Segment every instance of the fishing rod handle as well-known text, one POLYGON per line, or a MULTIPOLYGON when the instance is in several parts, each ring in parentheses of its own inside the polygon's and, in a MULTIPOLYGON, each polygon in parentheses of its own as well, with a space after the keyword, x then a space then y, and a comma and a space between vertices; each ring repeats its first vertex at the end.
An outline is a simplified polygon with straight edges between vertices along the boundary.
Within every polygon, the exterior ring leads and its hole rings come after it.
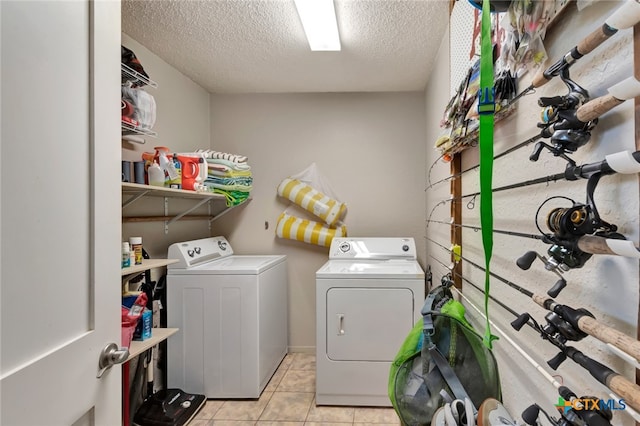
POLYGON ((576 113, 576 118, 584 123, 594 120, 610 110, 624 102, 624 100, 620 100, 609 94, 592 100, 579 107, 576 113))
POLYGON ((566 347, 566 355, 587 370, 594 378, 624 399, 626 403, 636 410, 640 410, 640 386, 631 382, 624 377, 597 361, 590 358, 579 351, 572 347, 566 347))
POLYGON ((629 405, 636 410, 640 410, 640 386, 637 385, 626 379, 625 377, 618 374, 615 374, 610 376, 607 380, 606 386, 613 391, 623 399, 624 399, 625 403, 629 405))
POLYGON ((601 254, 616 255, 640 259, 640 252, 633 242, 628 240, 608 239, 603 237, 590 235, 584 235, 578 239, 577 244, 578 249, 586 253, 595 254, 601 254))
POLYGON ((627 100, 640 96, 640 82, 633 76, 616 84, 608 89, 609 94, 591 100, 576 110, 576 118, 581 121, 586 123, 599 117, 613 108, 627 100))
POLYGON ((575 53, 571 55, 576 59, 591 52, 617 32, 617 29, 611 27, 605 23, 601 26, 588 35, 577 44, 576 48, 577 52, 580 56, 577 58, 574 57, 575 53))
POLYGON ((640 341, 632 338, 619 331, 601 323, 595 319, 586 315, 584 315, 578 319, 578 325, 580 330, 592 336, 605 343, 609 343, 636 359, 636 361, 640 362, 640 341))

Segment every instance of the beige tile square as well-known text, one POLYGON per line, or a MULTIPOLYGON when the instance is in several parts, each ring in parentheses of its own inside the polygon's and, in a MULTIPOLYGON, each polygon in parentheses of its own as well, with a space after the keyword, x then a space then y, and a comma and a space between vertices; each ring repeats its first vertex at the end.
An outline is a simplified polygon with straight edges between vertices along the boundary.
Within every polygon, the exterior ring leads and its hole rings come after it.
POLYGON ((248 420, 257 421, 273 394, 272 392, 263 392, 261 396, 258 400, 231 400, 225 401, 221 408, 214 415, 214 420, 248 420))
POLYGON ((297 422, 277 421, 258 421, 255 426, 304 426, 305 422, 297 422))
POLYGON ((209 426, 211 421, 210 419, 194 419, 187 424, 190 426, 209 426))
MULTIPOLYGON (((223 420, 212 420, 212 422, 208 425, 211 426, 255 426, 256 422, 252 421, 243 421, 223 420)), ((190 424, 187 426, 191 426, 190 424)))
POLYGON ((314 395, 313 393, 274 392, 272 397, 260 417, 260 421, 275 421, 304 421, 309 411, 314 395))
POLYGON ((305 422, 304 425, 307 426, 352 426, 352 423, 344 423, 338 422, 340 423, 330 422, 305 422))
POLYGON ((266 392, 271 392, 275 391, 277 387, 288 370, 285 368, 279 367, 271 378, 264 390, 266 392))
POLYGON ((215 414, 221 407, 225 402, 222 400, 207 400, 204 406, 197 414, 193 420, 207 420, 212 419, 215 414))
POLYGON ((289 369, 285 374, 276 389, 277 392, 306 392, 315 393, 315 371, 297 370, 293 370, 289 369))
POLYGON ((328 423, 346 423, 350 424, 353 423, 354 415, 354 407, 324 406, 319 406, 315 405, 315 401, 314 399, 306 419, 307 423, 311 422, 328 423))
POLYGON ((281 363, 279 367, 280 369, 284 368, 285 370, 289 368, 293 360, 295 354, 293 353, 287 353, 281 363))
POLYGON ((400 420, 393 408, 368 408, 356 407, 354 410, 354 423, 379 424, 389 424, 400 425, 400 420))
POLYGON ((315 354, 301 353, 295 353, 291 364, 289 368, 291 370, 311 370, 316 371, 316 361, 315 354))

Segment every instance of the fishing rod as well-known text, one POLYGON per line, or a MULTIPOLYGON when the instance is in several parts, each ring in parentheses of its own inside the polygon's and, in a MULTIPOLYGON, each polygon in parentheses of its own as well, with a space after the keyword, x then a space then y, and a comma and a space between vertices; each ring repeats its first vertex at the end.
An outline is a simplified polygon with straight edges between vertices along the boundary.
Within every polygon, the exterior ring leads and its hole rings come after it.
POLYGON ((559 276, 571 269, 580 268, 595 254, 617 255, 635 258, 640 258, 640 250, 623 235, 617 232, 617 226, 601 219, 594 200, 594 191, 601 177, 616 173, 632 174, 640 172, 640 150, 633 153, 625 151, 606 156, 604 161, 580 166, 568 165, 565 171, 567 180, 587 178, 586 203, 580 203, 563 196, 554 196, 545 200, 536 212, 535 223, 542 236, 542 241, 552 246, 547 250, 548 258, 533 251, 529 251, 516 260, 516 264, 523 270, 528 270, 536 259, 541 260, 545 268, 559 276), (544 233, 538 223, 538 217, 541 210, 548 201, 559 198, 571 201, 571 207, 554 208, 547 214, 546 225, 551 233, 544 233))
MULTIPOLYGON (((548 296, 534 293, 490 271, 490 275, 533 300, 537 304, 550 312, 545 317, 546 325, 542 328, 531 318, 537 327, 544 329, 549 336, 553 336, 556 340, 566 342, 567 340, 578 341, 589 335, 604 343, 612 345, 640 362, 640 341, 634 339, 615 329, 597 321, 592 313, 583 308, 575 308, 557 303, 552 297, 558 296, 547 293, 548 296)), ((457 254, 455 255, 480 271, 486 272, 485 268, 457 254)), ((439 243, 426 237, 427 239, 449 252, 452 251, 439 243)), ((460 274, 457 274, 464 280, 483 292, 478 286, 471 283, 460 274)), ((513 314, 512 309, 506 309, 513 314)))
MULTIPOLYGON (((584 426, 588 425, 595 426, 604 426, 610 423, 596 423, 598 420, 591 416, 585 416, 586 413, 579 413, 584 415, 578 418, 570 415, 570 410, 583 411, 587 407, 578 401, 574 401, 571 396, 567 394, 562 389, 564 395, 568 396, 572 407, 568 410, 563 410, 567 421, 575 421, 572 423, 556 423, 543 411, 546 416, 554 425, 569 426, 584 426), (589 423, 585 423, 584 419, 592 421, 589 423)), ((499 327, 490 320, 489 321, 494 329, 499 332, 506 341, 527 361, 544 377, 560 391, 563 386, 534 360, 499 327)), ((477 307, 461 292, 457 288, 453 288, 471 307, 477 311, 479 315, 486 319, 484 313, 477 307)), ((529 411, 523 414, 523 421, 526 414, 528 420, 535 421, 537 418, 538 411, 529 407, 529 411)), ((607 416, 606 411, 609 407, 606 405, 602 408, 603 416, 606 420, 607 416)), ((635 412, 627 407, 623 407, 635 418, 635 412)), ((592 402, 595 398, 586 397, 592 402)), ((617 395, 609 394, 616 399, 617 395)), ((530 423, 532 426, 540 423, 530 423)), ((619 399, 619 403, 624 401, 619 399)))
MULTIPOLYGON (((555 371, 567 358, 569 358, 588 371, 595 379, 623 398, 625 402, 635 409, 640 409, 640 386, 631 382, 621 375, 610 368, 593 359, 571 346, 565 344, 566 340, 562 336, 557 333, 549 333, 546 327, 538 327, 538 331, 543 340, 549 341, 561 351, 556 356, 546 363, 555 371)), ((523 313, 515 320, 511 324, 514 329, 518 331, 532 318, 529 313, 523 313)))
MULTIPOLYGON (((517 350, 546 378, 557 388, 560 396, 571 403, 570 407, 561 411, 561 417, 557 419, 552 418, 535 403, 523 412, 522 417, 527 425, 537 425, 536 421, 540 410, 542 411, 551 423, 558 426, 604 426, 611 425, 610 421, 613 415, 608 405, 601 406, 597 402, 598 398, 591 396, 582 396, 579 401, 575 401, 576 396, 567 387, 560 384, 532 359, 502 331, 493 323, 494 329, 499 330, 505 339, 517 350), (586 407, 581 401, 592 404, 586 407)), ((454 275, 459 277, 468 284, 482 294, 484 294, 484 290, 460 274, 452 270, 452 267, 448 266, 433 256, 429 255, 435 261, 449 270, 448 276, 454 275)), ((507 311, 518 318, 519 314, 507 305, 489 294, 490 299, 507 311)), ((526 324, 537 331, 535 320, 531 318, 526 324)), ((454 288, 469 304, 473 305, 458 289, 454 288)), ((481 315, 483 313, 473 306, 481 315)), ((626 408, 623 404, 620 408, 626 408)))
MULTIPOLYGON (((604 160, 596 162, 583 164, 579 166, 571 163, 567 164, 564 172, 545 176, 493 189, 493 192, 497 192, 519 188, 538 184, 554 182, 561 180, 574 181, 580 179, 588 179, 592 176, 598 174, 604 176, 618 173, 623 174, 631 174, 640 173, 640 150, 632 153, 628 151, 623 151, 616 153, 607 155, 604 160)), ((433 213, 437 207, 451 201, 456 201, 471 197, 477 197, 481 192, 475 192, 455 197, 451 197, 447 199, 439 201, 432 209, 427 220, 430 220, 433 213)), ((474 203, 469 202, 467 206, 470 209, 474 207, 474 203)))
POLYGON ((559 60, 543 71, 539 71, 534 77, 530 85, 508 102, 507 106, 512 104, 525 95, 544 85, 554 77, 560 75, 565 72, 579 59, 588 54, 619 31, 625 29, 633 27, 636 23, 640 21, 640 3, 636 0, 628 0, 605 20, 604 24, 585 37, 559 60))
POLYGON ((546 149, 556 157, 560 157, 572 165, 576 164, 566 153, 572 153, 589 142, 592 130, 597 123, 600 116, 626 101, 640 95, 640 82, 633 76, 609 88, 609 94, 590 100, 587 91, 568 78, 565 70, 560 74, 563 81, 570 89, 570 94, 565 100, 560 97, 545 98, 541 97, 538 102, 540 106, 544 107, 542 114, 543 122, 537 125, 542 128, 543 138, 550 138, 550 145, 542 141, 537 142, 530 156, 530 161, 537 161, 542 151, 546 149), (557 102, 567 102, 571 104, 558 109, 557 102))
MULTIPOLYGON (((543 236, 535 234, 522 233, 515 231, 501 230, 493 229, 493 233, 497 233, 502 234, 513 236, 542 240, 543 236)), ((464 228, 471 229, 475 231, 481 231, 481 227, 477 226, 470 225, 458 224, 454 223, 452 218, 450 222, 433 220, 428 220, 427 223, 433 223, 444 224, 452 226, 459 228, 464 228)))
MULTIPOLYGON (((453 270, 453 265, 447 265, 432 255, 428 254, 431 258, 449 271, 448 273, 458 277, 484 295, 484 290, 480 287, 469 280, 461 274, 453 270)), ((489 298, 504 309, 516 317, 520 315, 510 307, 493 296, 489 294, 489 298)), ((528 325, 535 330, 536 330, 533 324, 533 318, 528 325)))
MULTIPOLYGON (((640 386, 632 383, 615 371, 585 355, 576 349, 565 344, 570 338, 581 339, 580 335, 585 333, 564 333, 568 330, 558 326, 553 322, 549 322, 544 326, 537 325, 536 329, 544 340, 548 340, 562 351, 546 364, 555 371, 566 358, 570 358, 585 369, 597 380, 622 397, 636 410, 640 409, 640 386)), ((537 322, 527 313, 523 313, 515 320, 511 324, 514 329, 519 331, 523 326, 531 321, 536 326, 537 322)), ((528 294, 532 297, 533 293, 514 284, 515 288, 524 294, 528 294)), ((485 269, 460 256, 463 260, 480 269, 485 269)), ((490 274, 504 282, 508 281, 490 272, 490 274)), ((426 237, 431 241, 448 251, 444 246, 426 237)))
MULTIPOLYGON (((493 157, 494 161, 495 160, 507 155, 536 141, 542 137, 541 133, 540 133, 520 143, 493 157)), ((438 184, 450 180, 457 178, 468 172, 477 169, 481 165, 477 164, 473 166, 458 173, 448 176, 433 183, 430 182, 430 175, 428 176, 429 186, 426 188, 429 189, 438 184)), ((442 158, 442 156, 436 160, 434 164, 442 158)))
MULTIPOLYGON (((544 183, 548 184, 548 183, 566 179, 565 173, 557 173, 559 174, 550 175, 504 186, 492 189, 492 192, 499 192, 518 188, 540 184, 544 183)), ((473 209, 475 205, 475 199, 481 192, 476 192, 467 194, 456 197, 452 197, 439 201, 432 209, 427 220, 431 220, 432 215, 437 207, 438 207, 452 201, 458 201, 466 198, 473 197, 473 200, 466 204, 468 209, 473 209)))
POLYGON ((560 415, 559 419, 552 417, 536 403, 525 409, 522 414, 523 421, 528 425, 532 426, 539 425, 538 418, 540 412, 542 412, 550 423, 555 426, 610 426, 613 415, 611 408, 607 405, 601 407, 598 398, 591 396, 583 396, 578 399, 577 395, 566 386, 560 386, 557 393, 562 397, 564 401, 569 402, 569 407, 565 408, 558 407, 560 415))

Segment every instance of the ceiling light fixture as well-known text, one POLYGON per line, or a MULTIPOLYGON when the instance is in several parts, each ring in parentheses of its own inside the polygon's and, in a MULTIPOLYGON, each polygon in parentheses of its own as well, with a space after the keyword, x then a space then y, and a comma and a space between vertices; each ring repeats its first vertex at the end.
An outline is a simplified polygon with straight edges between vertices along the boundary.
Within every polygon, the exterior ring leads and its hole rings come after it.
POLYGON ((341 50, 340 42, 333 0, 295 0, 296 9, 300 17, 311 51, 337 51, 341 50))

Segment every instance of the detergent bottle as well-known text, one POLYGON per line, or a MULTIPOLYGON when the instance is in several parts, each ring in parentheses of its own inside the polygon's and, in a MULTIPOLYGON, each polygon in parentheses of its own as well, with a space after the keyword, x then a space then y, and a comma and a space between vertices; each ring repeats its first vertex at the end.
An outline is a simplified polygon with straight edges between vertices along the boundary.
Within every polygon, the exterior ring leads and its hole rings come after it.
POLYGON ((208 175, 208 165, 206 159, 206 155, 203 153, 199 153, 199 167, 200 183, 202 183, 207 179, 208 175))
POLYGON ((154 186, 158 186, 163 187, 165 183, 165 174, 163 170, 155 160, 149 167, 147 171, 148 175, 149 185, 154 186))
POLYGON ((199 158, 197 157, 181 155, 177 154, 173 156, 180 162, 182 173, 182 189, 189 190, 195 190, 196 179, 199 177, 199 158))
POLYGON ((158 150, 158 162, 165 175, 164 186, 169 187, 171 186, 171 182, 180 178, 174 164, 169 158, 164 150, 158 150))
POLYGON ((171 161, 173 168, 175 172, 173 176, 169 175, 169 187, 176 189, 182 189, 182 167, 181 163, 178 159, 178 154, 174 153, 171 161))

